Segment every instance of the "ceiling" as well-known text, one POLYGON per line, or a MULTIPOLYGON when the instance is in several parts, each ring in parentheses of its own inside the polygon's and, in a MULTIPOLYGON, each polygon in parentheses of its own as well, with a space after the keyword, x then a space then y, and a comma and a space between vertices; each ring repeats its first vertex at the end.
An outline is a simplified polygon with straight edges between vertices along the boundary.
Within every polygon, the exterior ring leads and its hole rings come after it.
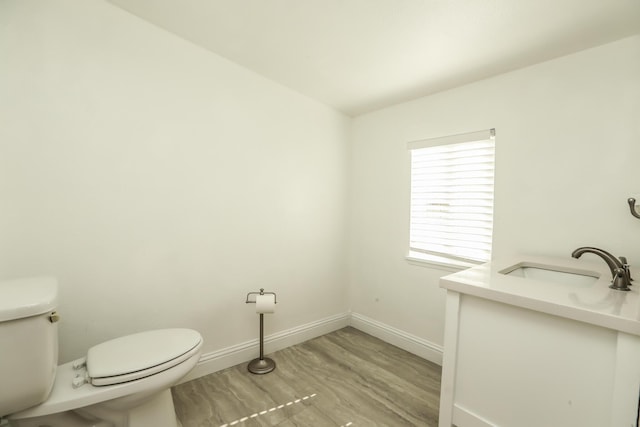
POLYGON ((114 4, 152 23, 268 78, 353 116, 595 46, 640 33, 640 0, 163 0, 109 0, 114 4))

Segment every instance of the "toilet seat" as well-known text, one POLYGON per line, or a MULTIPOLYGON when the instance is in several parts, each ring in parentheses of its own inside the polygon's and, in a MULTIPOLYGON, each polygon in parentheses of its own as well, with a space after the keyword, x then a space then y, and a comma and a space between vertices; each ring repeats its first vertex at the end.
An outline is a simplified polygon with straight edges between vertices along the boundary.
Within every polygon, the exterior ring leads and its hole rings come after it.
POLYGON ((108 386, 136 380, 161 372, 183 362, 191 356, 191 351, 201 343, 201 334, 189 329, 165 329, 138 333, 118 338, 96 345, 88 350, 86 363, 88 380, 93 386, 108 386))

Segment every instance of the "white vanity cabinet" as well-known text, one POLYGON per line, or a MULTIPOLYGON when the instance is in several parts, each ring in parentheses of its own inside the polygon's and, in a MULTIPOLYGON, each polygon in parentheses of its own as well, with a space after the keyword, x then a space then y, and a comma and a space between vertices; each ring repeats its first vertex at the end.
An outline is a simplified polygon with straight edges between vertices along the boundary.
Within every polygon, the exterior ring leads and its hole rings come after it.
MULTIPOLYGON (((517 427, 637 427, 640 387, 640 325, 638 284, 630 293, 608 289, 609 274, 606 267, 566 260, 570 268, 587 265, 599 276, 599 280, 585 287, 509 277, 499 272, 512 262, 487 264, 444 277, 440 285, 447 289, 445 335, 439 427, 485 427, 492 426, 517 427)), ((566 261, 545 259, 546 264, 564 265, 566 261)))

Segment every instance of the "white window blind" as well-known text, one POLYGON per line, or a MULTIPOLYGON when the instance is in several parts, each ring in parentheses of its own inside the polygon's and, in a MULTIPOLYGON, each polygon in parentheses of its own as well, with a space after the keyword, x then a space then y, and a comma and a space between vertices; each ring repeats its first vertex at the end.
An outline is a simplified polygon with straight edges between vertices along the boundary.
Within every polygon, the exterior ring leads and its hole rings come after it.
POLYGON ((433 139, 412 142, 408 144, 411 155, 411 187, 410 252, 417 253, 429 260, 430 257, 465 263, 476 263, 489 261, 491 254, 493 219, 495 146, 494 142, 495 130, 484 131, 433 139))

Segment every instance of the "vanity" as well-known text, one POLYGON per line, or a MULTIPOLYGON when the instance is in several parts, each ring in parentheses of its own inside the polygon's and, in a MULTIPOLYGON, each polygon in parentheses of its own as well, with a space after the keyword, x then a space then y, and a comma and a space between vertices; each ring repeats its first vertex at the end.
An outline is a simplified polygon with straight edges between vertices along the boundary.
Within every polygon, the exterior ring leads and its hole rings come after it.
POLYGON ((443 277, 439 285, 447 290, 444 348, 439 427, 477 427, 637 427, 640 384, 640 279, 627 291, 610 289, 612 275, 607 265, 599 260, 520 256, 510 259, 498 260, 443 277))

